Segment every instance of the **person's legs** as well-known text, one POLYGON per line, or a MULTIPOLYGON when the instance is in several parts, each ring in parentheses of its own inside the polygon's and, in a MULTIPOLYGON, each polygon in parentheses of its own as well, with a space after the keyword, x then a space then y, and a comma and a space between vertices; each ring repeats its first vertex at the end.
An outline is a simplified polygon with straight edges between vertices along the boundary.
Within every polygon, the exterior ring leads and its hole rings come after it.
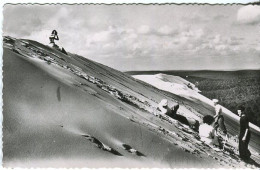
POLYGON ((220 144, 218 136, 215 136, 214 134, 213 143, 213 144, 220 147, 220 144))
POLYGON ((248 148, 249 142, 251 137, 251 133, 249 132, 246 139, 244 143, 245 143, 246 153, 246 159, 249 159, 251 155, 251 153, 248 148))
POLYGON ((227 132, 226 127, 224 123, 224 119, 223 115, 220 115, 218 119, 218 125, 221 130, 226 134, 227 132))
POLYGON ((243 151, 244 151, 243 146, 243 142, 241 137, 239 137, 239 149, 238 147, 239 151, 239 156, 242 160, 244 158, 243 151))
POLYGON ((247 145, 246 141, 242 141, 242 137, 239 137, 239 155, 242 160, 247 160, 250 156, 249 157, 248 143, 247 145))
POLYGON ((185 116, 176 114, 175 118, 176 117, 175 119, 184 124, 190 126, 190 124, 186 117, 185 116))

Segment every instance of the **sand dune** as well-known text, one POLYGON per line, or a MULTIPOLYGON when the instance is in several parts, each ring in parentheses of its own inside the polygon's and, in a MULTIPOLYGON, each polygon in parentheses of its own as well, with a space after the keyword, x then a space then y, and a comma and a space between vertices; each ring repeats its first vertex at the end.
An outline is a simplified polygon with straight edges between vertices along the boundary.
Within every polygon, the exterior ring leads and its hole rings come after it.
MULTIPOLYGON (((180 114, 185 114, 200 120, 204 113, 213 113, 213 107, 198 100, 192 100, 181 95, 176 95, 156 88, 121 72, 74 54, 69 53, 66 55, 54 49, 34 41, 16 39, 9 37, 4 37, 3 74, 3 81, 4 85, 3 92, 3 166, 8 167, 118 167, 188 167, 210 167, 247 167, 240 160, 231 142, 225 152, 220 153, 213 150, 199 140, 197 132, 175 120, 156 117, 154 113, 158 104, 162 98, 167 98, 171 104, 180 103, 180 114)), ((228 123, 236 123, 231 118, 228 123)), ((234 125, 234 132, 237 132, 237 126, 234 125)))
MULTIPOLYGON (((213 107, 213 103, 212 100, 204 96, 199 93, 200 91, 195 86, 194 88, 195 85, 182 78, 178 76, 174 76, 165 74, 157 74, 153 75, 133 75, 133 77, 140 80, 150 84, 159 89, 181 96, 183 96, 188 99, 196 101, 197 100, 213 107), (188 84, 192 84, 192 88, 188 88, 188 84)), ((227 126, 229 127, 230 132, 232 135, 236 135, 237 133, 239 118, 240 117, 233 113, 229 110, 222 106, 223 108, 223 113, 226 118, 228 118, 228 122, 227 126)), ((259 149, 260 143, 259 145, 260 135, 260 128, 255 125, 251 123, 250 124, 250 128, 254 135, 253 139, 251 142, 251 148, 255 154, 257 160, 259 160, 258 154, 256 153, 259 153, 259 149)), ((190 114, 186 114, 187 117, 190 114)))
MULTIPOLYGON (((199 89, 195 87, 195 85, 184 79, 178 76, 174 76, 165 74, 158 74, 154 75, 134 75, 133 77, 140 80, 150 84, 159 89, 181 96, 183 96, 191 100, 199 100, 204 103, 213 106, 213 104, 212 100, 204 96, 199 93, 200 91, 199 89), (188 88, 188 84, 190 84, 192 88, 188 88)), ((222 106, 225 115, 230 117, 234 119, 238 122, 239 118, 239 116, 238 116, 222 106)), ((260 128, 255 125, 251 123, 250 122, 250 127, 256 131, 260 133, 260 128)))

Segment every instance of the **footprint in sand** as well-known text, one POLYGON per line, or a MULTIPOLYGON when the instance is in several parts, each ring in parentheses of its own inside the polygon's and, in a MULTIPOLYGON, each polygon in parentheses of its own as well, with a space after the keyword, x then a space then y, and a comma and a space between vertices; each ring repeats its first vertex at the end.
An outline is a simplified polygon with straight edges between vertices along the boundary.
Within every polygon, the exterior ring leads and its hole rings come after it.
POLYGON ((134 149, 129 145, 125 144, 121 145, 125 148, 124 149, 130 153, 135 154, 138 156, 143 156, 144 157, 146 156, 142 153, 134 149))
POLYGON ((92 136, 88 135, 80 135, 82 136, 88 140, 92 143, 95 144, 96 147, 100 148, 100 149, 111 153, 118 156, 123 156, 123 155, 119 153, 119 152, 112 148, 104 144, 96 138, 92 136))
POLYGON ((137 122, 135 120, 129 117, 126 118, 128 119, 132 122, 137 122))
POLYGON ((190 130, 190 129, 183 127, 181 128, 180 129, 184 132, 189 134, 193 134, 195 133, 190 130))

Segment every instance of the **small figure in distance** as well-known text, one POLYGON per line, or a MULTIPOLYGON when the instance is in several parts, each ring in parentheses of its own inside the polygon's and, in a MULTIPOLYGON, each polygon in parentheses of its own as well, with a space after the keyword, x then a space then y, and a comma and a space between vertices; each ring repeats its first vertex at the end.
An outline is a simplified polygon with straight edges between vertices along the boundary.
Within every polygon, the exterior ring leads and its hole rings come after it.
POLYGON ((219 149, 214 146, 216 146, 221 147, 219 139, 217 134, 216 133, 214 126, 213 128, 214 121, 214 117, 210 115, 207 115, 203 117, 203 125, 202 123, 199 127, 199 135, 202 141, 209 145, 210 146, 215 150, 220 151, 219 149))
POLYGON ((161 116, 166 115, 173 119, 177 120, 182 123, 189 126, 191 128, 196 131, 198 131, 199 125, 199 121, 192 118, 188 118, 184 116, 177 113, 178 109, 179 109, 179 105, 178 103, 173 106, 172 108, 169 108, 168 104, 168 100, 166 99, 164 99, 159 103, 158 108, 159 111, 161 116))
POLYGON ((222 107, 218 104, 218 100, 216 99, 214 99, 212 100, 215 108, 215 113, 214 120, 215 118, 214 124, 215 125, 213 125, 216 130, 217 133, 218 129, 219 128, 223 131, 224 135, 227 135, 227 132, 226 127, 224 121, 224 116, 222 114, 222 107))
POLYGON ((49 38, 50 42, 50 43, 52 46, 53 47, 59 47, 55 44, 55 40, 59 40, 58 34, 56 30, 53 30, 49 38))
POLYGON ((248 145, 250 140, 251 134, 249 128, 249 120, 247 116, 244 111, 245 111, 245 108, 242 106, 241 105, 238 109, 238 114, 241 118, 240 119, 240 125, 239 142, 239 155, 242 160, 247 161, 250 159, 251 154, 248 148, 248 145))
POLYGON ((187 86, 187 87, 193 90, 193 88, 191 84, 189 82, 187 86))
POLYGON ((67 55, 68 55, 68 54, 64 48, 63 47, 59 47, 56 43, 55 45, 55 40, 59 40, 58 34, 56 30, 53 30, 49 38, 51 46, 56 49, 67 55))

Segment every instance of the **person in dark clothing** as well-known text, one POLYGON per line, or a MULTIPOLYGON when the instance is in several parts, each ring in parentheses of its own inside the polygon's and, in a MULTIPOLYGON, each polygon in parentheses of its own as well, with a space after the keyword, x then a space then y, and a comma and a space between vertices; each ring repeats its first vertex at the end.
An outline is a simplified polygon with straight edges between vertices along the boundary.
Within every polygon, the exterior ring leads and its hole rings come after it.
POLYGON ((179 108, 179 104, 174 105, 171 109, 171 112, 166 113, 166 115, 167 115, 173 118, 174 119, 176 119, 178 115, 177 116, 177 112, 179 108))
POLYGON ((177 114, 177 112, 179 108, 179 104, 174 105, 171 109, 171 112, 166 113, 166 115, 167 115, 172 118, 179 121, 180 122, 187 125, 190 125, 186 117, 182 115, 177 114))
POLYGON ((241 159, 246 161, 250 159, 251 154, 248 148, 248 145, 250 140, 251 134, 249 128, 249 120, 246 114, 244 113, 245 109, 242 105, 240 108, 239 106, 238 114, 241 118, 240 119, 240 125, 239 142, 239 155, 241 159))

